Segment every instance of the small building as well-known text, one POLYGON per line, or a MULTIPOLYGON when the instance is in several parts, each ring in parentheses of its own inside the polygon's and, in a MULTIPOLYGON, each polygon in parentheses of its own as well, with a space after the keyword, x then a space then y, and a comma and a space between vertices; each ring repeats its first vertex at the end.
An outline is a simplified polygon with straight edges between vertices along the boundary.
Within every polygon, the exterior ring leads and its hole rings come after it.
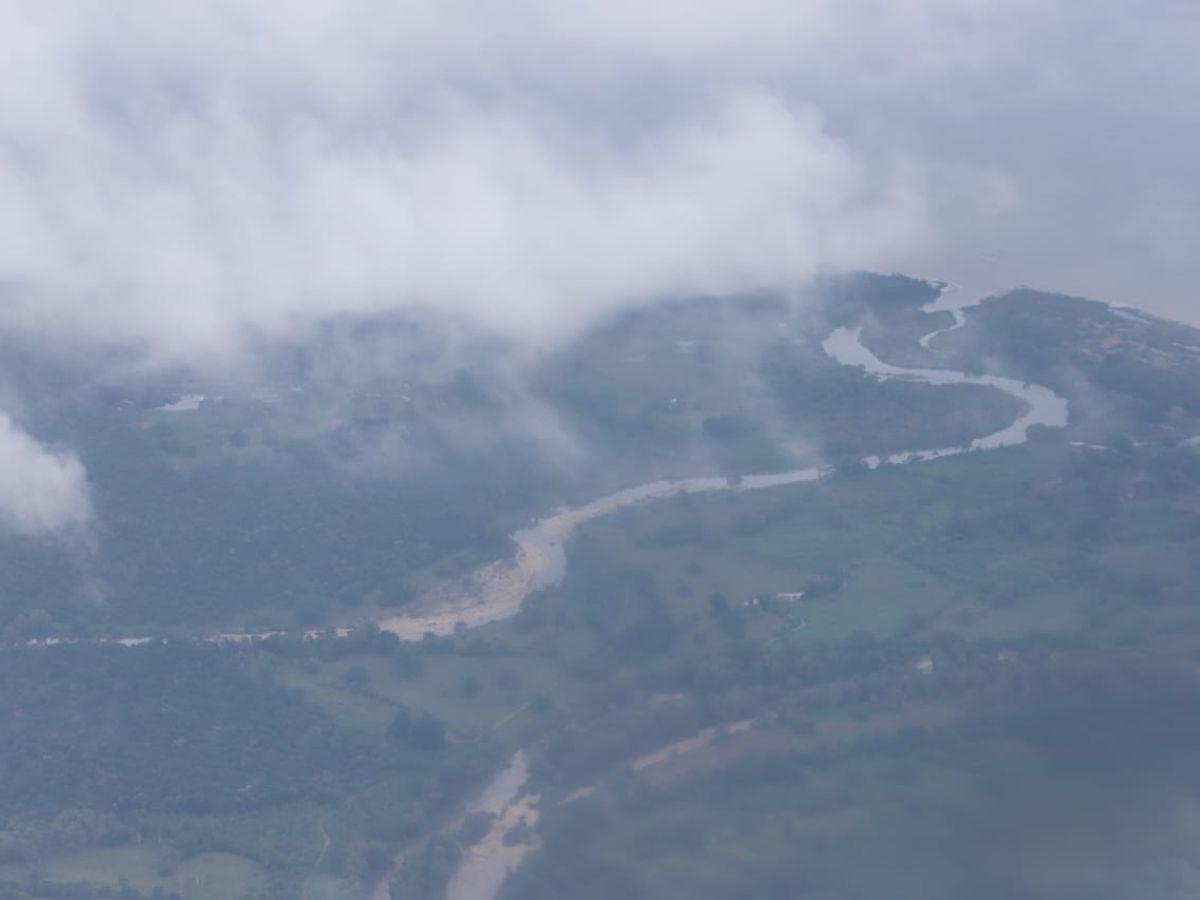
POLYGON ((782 592, 772 595, 773 600, 784 602, 797 602, 803 600, 805 596, 805 591, 799 591, 797 592, 782 592))

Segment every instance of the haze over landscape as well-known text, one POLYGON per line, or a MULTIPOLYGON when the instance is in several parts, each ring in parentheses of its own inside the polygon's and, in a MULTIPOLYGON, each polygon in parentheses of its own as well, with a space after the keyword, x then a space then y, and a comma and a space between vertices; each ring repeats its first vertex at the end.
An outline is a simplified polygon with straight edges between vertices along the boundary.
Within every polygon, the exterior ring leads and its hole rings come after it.
POLYGON ((1182 898, 1200 895, 1200 608, 1200 56, 1200 8, 1188 1, 890 0, 569 5, 542 0, 160 4, 0 2, 0 720, 0 898, 105 897, 518 900, 538 898, 1182 898))

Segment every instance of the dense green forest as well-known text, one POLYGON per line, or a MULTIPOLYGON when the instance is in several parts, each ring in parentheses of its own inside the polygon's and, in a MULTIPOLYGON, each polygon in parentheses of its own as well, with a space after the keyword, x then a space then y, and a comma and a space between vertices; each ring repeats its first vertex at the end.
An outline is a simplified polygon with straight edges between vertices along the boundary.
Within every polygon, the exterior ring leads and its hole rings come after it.
POLYGON ((390 880, 392 897, 442 897, 449 879, 493 827, 488 815, 466 816, 487 781, 522 749, 539 822, 505 830, 504 842, 533 848, 504 889, 504 898, 593 897, 1192 897, 1200 884, 1200 770, 1194 760, 1200 709, 1200 463, 1197 334, 1178 325, 1117 315, 1100 303, 1021 292, 968 309, 967 326, 922 346, 915 340, 950 318, 920 311, 937 290, 907 279, 865 276, 828 282, 802 305, 763 295, 676 301, 612 317, 567 346, 516 364, 485 340, 451 352, 427 323, 333 324, 309 345, 274 350, 255 379, 218 385, 130 375, 109 358, 70 362, 15 354, 37 434, 80 450, 95 490, 95 531, 48 542, 6 535, 0 543, 0 897, 360 898, 390 880), (833 470, 821 482, 686 496, 630 507, 582 526, 570 541, 564 579, 533 594, 513 619, 408 643, 363 623, 347 637, 303 637, 296 629, 388 615, 433 585, 513 552, 507 535, 534 515, 655 477, 773 471, 817 463, 833 470), (819 342, 841 323, 864 323, 867 344, 896 365, 968 366, 1050 384, 1072 401, 1068 428, 1036 431, 1024 446, 870 471, 856 461, 868 453, 960 444, 1004 426, 1021 410, 1015 398, 985 387, 878 380, 827 359, 819 342), (244 645, 204 643, 195 635, 238 625, 283 628, 284 634, 244 645), (154 636, 134 647, 89 637, 154 636), (202 393, 193 410, 160 407, 202 393))
POLYGON ((820 458, 954 444, 999 428, 1014 416, 1013 399, 985 388, 877 382, 831 362, 818 346, 834 320, 853 310, 912 308, 937 293, 922 281, 865 275, 824 283, 817 300, 797 308, 779 298, 757 296, 684 301, 615 316, 549 356, 527 361, 517 376, 503 349, 481 339, 457 349, 433 324, 407 322, 333 323, 305 345, 264 349, 258 370, 222 383, 191 373, 139 373, 122 358, 39 357, 19 346, 0 363, 0 381, 29 399, 28 425, 40 436, 78 451, 89 473, 97 521, 90 533, 52 542, 0 535, 0 632, 13 639, 127 626, 243 626, 281 628, 359 621, 385 608, 402 606, 431 584, 507 553, 507 535, 530 517, 562 503, 658 477, 717 471, 772 471, 820 458), (195 409, 163 410, 180 396, 198 398, 195 409))
MULTIPOLYGON (((411 726, 412 714, 396 703, 389 728, 372 731, 348 726, 271 677, 272 664, 285 647, 254 651, 175 641, 128 647, 86 644, 6 650, 0 657, 3 784, 0 788, 0 864, 27 864, 85 848, 149 843, 164 849, 155 864, 166 881, 183 857, 222 852, 251 857, 269 872, 272 896, 290 896, 320 854, 319 821, 334 843, 324 855, 332 869, 352 878, 365 878, 389 865, 391 846, 419 833, 424 824, 462 798, 496 762, 497 748, 481 738, 465 743, 448 741, 443 723, 426 713, 420 734, 411 726)), ((303 652, 333 659, 357 653, 398 665, 406 650, 391 638, 351 638, 327 650, 311 642, 303 652)))

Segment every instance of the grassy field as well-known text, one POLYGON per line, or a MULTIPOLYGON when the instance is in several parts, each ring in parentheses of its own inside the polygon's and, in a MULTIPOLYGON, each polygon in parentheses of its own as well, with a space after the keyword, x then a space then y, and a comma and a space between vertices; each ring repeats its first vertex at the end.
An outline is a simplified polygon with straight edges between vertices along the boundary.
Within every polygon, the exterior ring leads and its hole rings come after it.
MULTIPOLYGON (((765 622, 804 620, 808 625, 794 636, 801 641, 842 640, 861 630, 880 638, 894 637, 920 619, 995 635, 1060 629, 1078 624, 1071 614, 1072 597, 1038 596, 1036 605, 1017 602, 989 617, 979 583, 1014 555, 1012 536, 987 534, 983 529, 964 547, 941 554, 930 550, 953 526, 958 505, 986 510, 988 504, 1004 505, 1014 490, 1023 490, 1039 465, 1031 456, 1016 453, 1003 466, 990 459, 965 459, 759 493, 688 497, 631 510, 587 526, 572 545, 572 552, 651 572, 675 614, 685 619, 704 615, 708 595, 719 592, 737 607, 757 596, 803 591, 815 581, 830 580, 838 587, 824 596, 775 605, 775 612, 759 614, 765 622), (971 496, 946 491, 950 484, 970 490, 971 496)), ((1030 566, 1030 547, 1020 547, 1021 566, 1030 566)), ((1058 559, 1053 548, 1046 550, 1045 566, 1058 559)))
MULTIPOLYGON (((391 660, 359 654, 331 663, 280 666, 276 672, 280 683, 298 689, 343 725, 362 730, 383 733, 401 706, 432 713, 465 738, 485 734, 507 741, 515 739, 532 702, 538 697, 553 697, 563 704, 570 701, 571 685, 565 680, 558 661, 509 643, 514 652, 501 654, 423 653, 420 675, 399 675, 391 660), (346 674, 353 668, 365 672, 368 680, 360 687, 351 687, 346 674)), ((511 635, 511 631, 501 626, 491 630, 502 636, 511 635)))

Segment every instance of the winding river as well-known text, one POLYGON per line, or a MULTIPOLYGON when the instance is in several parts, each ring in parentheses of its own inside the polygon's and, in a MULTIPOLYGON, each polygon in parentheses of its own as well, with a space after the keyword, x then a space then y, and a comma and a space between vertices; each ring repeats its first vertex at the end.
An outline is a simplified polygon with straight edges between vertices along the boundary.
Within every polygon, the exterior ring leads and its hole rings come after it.
MULTIPOLYGON (((425 633, 449 634, 460 621, 470 627, 514 616, 530 592, 557 582, 565 573, 567 541, 578 526, 628 506, 694 493, 755 490, 819 480, 833 471, 829 468, 811 467, 776 473, 744 476, 740 478, 704 477, 656 481, 620 491, 577 507, 559 510, 512 535, 517 547, 514 561, 489 565, 473 574, 474 585, 468 592, 427 598, 437 610, 425 615, 397 617, 378 622, 380 627, 407 639, 418 639, 425 633)), ((827 354, 841 364, 860 367, 878 379, 902 379, 936 385, 970 384, 997 388, 1021 400, 1023 410, 1009 426, 960 446, 919 450, 862 460, 868 466, 908 464, 1022 444, 1033 426, 1064 427, 1068 421, 1068 402, 1048 388, 994 375, 973 376, 947 369, 900 368, 881 361, 861 342, 861 329, 843 327, 834 331, 821 345, 827 354)), ((474 808, 496 814, 496 823, 489 835, 467 855, 450 882, 446 900, 494 900, 508 875, 535 845, 503 846, 503 833, 523 816, 532 825, 537 816, 537 795, 521 794, 527 772, 524 753, 520 751, 484 791, 474 808)), ((926 312, 948 311, 955 317, 952 325, 927 333, 919 342, 926 350, 937 337, 963 326, 967 318, 953 286, 943 284, 940 298, 922 308, 926 312)))
MULTIPOLYGON (((493 562, 457 581, 436 587, 421 598, 409 613, 377 619, 375 625, 406 640, 421 640, 426 634, 447 635, 462 627, 470 628, 513 617, 533 591, 558 583, 566 570, 566 544, 579 526, 629 506, 690 494, 724 491, 745 492, 820 480, 832 472, 830 467, 809 467, 774 473, 752 474, 739 477, 708 476, 654 481, 612 493, 576 507, 559 509, 512 534, 516 552, 512 559, 493 562)), ((995 375, 972 375, 948 369, 904 368, 885 363, 861 342, 861 328, 841 327, 830 334, 822 344, 825 353, 842 365, 855 366, 880 379, 901 379, 935 385, 968 384, 997 388, 1021 400, 1021 414, 1007 427, 959 446, 917 450, 862 460, 870 468, 928 461, 972 451, 983 451, 1025 443, 1032 426, 1062 427, 1068 423, 1068 402, 1048 388, 995 375)), ((954 323, 923 335, 919 343, 928 350, 934 339, 965 325, 965 304, 954 286, 938 282, 940 297, 921 308, 927 313, 950 312, 954 323)), ((200 636, 204 640, 216 642, 246 642, 286 634, 280 630, 249 632, 224 632, 200 636)), ((147 637, 95 639, 100 643, 141 644, 152 639, 147 637)), ((77 639, 53 638, 29 643, 70 643, 77 639)), ((351 629, 344 627, 332 631, 337 636, 346 636, 351 629)), ((330 632, 306 631, 307 638, 330 632)))
MULTIPOLYGON (((513 534, 516 551, 513 560, 491 563, 470 575, 465 590, 462 584, 435 589, 418 604, 427 612, 390 617, 377 621, 380 628, 408 640, 418 640, 428 633, 446 636, 462 624, 469 628, 515 616, 530 593, 559 582, 565 571, 567 541, 580 525, 630 506, 687 494, 723 491, 743 492, 818 480, 831 473, 828 467, 810 467, 775 473, 746 475, 740 478, 713 476, 655 481, 625 489, 576 507, 560 509, 513 534)), ((1068 421, 1068 402, 1048 388, 994 375, 975 376, 947 369, 900 368, 881 361, 861 342, 861 329, 845 327, 835 330, 821 345, 827 354, 842 365, 857 366, 879 379, 900 379, 936 385, 969 384, 998 388, 1022 401, 1022 413, 1009 426, 964 445, 911 451, 862 460, 871 469, 885 463, 895 465, 933 460, 972 451, 983 451, 1025 443, 1032 426, 1063 427, 1068 421)), ((954 324, 930 332, 919 340, 926 349, 935 338, 965 325, 966 317, 959 293, 952 285, 941 285, 941 296, 921 309, 928 313, 951 312, 954 324)))

